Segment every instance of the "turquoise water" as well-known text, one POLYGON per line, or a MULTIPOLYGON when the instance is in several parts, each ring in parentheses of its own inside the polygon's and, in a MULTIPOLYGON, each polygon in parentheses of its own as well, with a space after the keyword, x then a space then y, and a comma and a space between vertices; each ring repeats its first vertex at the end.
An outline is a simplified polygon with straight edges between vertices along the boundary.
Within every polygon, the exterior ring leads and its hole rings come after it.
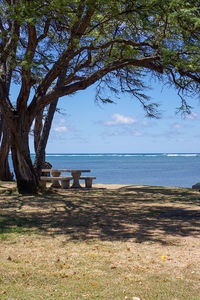
MULTIPOLYGON (((200 153, 184 154, 179 153, 175 154, 162 153, 156 154, 153 153, 149 154, 128 154, 124 153, 120 154, 116 153, 110 154, 46 154, 46 160, 52 164, 53 168, 82 169, 91 169, 91 175, 96 176, 95 183, 109 183, 141 185, 159 185, 177 187, 190 187, 195 183, 200 181, 200 153)), ((31 156, 34 160, 34 155, 31 156)))

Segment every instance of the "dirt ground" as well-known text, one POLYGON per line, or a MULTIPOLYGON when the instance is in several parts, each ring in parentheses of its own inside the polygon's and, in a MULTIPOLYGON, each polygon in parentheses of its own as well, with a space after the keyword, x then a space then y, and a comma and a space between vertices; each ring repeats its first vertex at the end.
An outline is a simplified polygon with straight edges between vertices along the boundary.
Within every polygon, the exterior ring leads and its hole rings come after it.
MULTIPOLYGON (((18 290, 18 280, 20 274, 21 293, 25 295, 23 299, 33 299, 27 298, 27 290, 25 286, 24 270, 27 270, 27 278, 36 278, 31 284, 36 290, 41 289, 41 295, 45 295, 44 287, 40 287, 39 274, 36 275, 37 268, 44 268, 43 264, 46 262, 44 273, 50 278, 53 268, 56 278, 62 275, 55 268, 55 261, 66 261, 66 256, 71 257, 70 268, 79 273, 78 282, 76 276, 66 275, 66 280, 69 287, 68 299, 85 299, 78 296, 70 295, 71 285, 77 285, 77 295, 81 294, 87 282, 88 299, 96 299, 96 295, 102 299, 132 299, 133 291, 142 299, 161 299, 165 300, 200 299, 200 244, 200 191, 184 188, 170 188, 155 186, 135 186, 94 184, 92 189, 49 190, 45 193, 36 195, 18 195, 14 184, 0 182, 0 226, 2 271, 4 284, 3 291, 10 288, 7 283, 11 280, 16 280, 16 290, 10 289, 11 299, 19 299, 11 296, 18 290), (17 279, 13 279, 14 274, 12 270, 13 262, 18 264, 17 279), (98 277, 99 293, 94 291, 94 286, 89 286, 91 279, 94 285, 98 277), (91 277, 85 281, 84 276, 87 269, 91 277), (112 281, 112 285, 107 291, 107 282, 112 281), (29 255, 34 252, 34 256, 29 255), (30 269, 27 264, 28 260, 30 269)), ((66 294, 66 285, 58 281, 59 290, 62 295, 66 294)), ((46 292, 48 294, 55 279, 52 277, 46 292)), ((65 296, 56 295, 54 299, 66 299, 65 296)), ((65 262, 64 268, 69 264, 65 262)))

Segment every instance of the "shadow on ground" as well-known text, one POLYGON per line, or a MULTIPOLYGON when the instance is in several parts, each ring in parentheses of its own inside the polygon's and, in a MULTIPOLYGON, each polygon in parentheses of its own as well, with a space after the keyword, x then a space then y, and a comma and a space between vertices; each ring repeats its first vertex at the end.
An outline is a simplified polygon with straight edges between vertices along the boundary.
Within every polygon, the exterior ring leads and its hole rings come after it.
POLYGON ((199 193, 188 189, 153 187, 140 187, 129 186, 114 190, 95 189, 89 190, 70 190, 63 192, 55 192, 43 195, 31 196, 9 195, 0 194, 0 233, 8 232, 14 227, 35 229, 43 234, 55 235, 60 234, 66 235, 66 239, 89 239, 98 238, 104 240, 133 240, 140 243, 145 242, 158 242, 164 244, 168 244, 169 240, 178 236, 189 236, 198 237, 200 233, 200 206, 199 193))

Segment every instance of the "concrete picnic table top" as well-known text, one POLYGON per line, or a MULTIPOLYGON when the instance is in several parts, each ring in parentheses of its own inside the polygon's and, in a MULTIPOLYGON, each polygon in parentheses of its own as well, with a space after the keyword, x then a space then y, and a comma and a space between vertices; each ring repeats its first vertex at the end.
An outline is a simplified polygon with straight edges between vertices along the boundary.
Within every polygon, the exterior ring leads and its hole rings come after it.
POLYGON ((70 169, 42 169, 42 172, 52 172, 50 173, 55 172, 72 172, 70 173, 75 172, 91 172, 91 170, 84 170, 70 169))

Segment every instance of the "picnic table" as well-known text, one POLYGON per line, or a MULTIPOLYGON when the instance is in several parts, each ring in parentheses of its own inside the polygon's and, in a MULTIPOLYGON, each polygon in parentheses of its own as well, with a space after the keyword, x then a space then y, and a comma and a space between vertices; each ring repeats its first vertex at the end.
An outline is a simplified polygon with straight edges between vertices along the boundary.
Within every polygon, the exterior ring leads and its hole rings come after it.
MULTIPOLYGON (((91 170, 83 170, 65 169, 44 169, 40 170, 44 173, 46 172, 48 173, 50 172, 52 176, 53 177, 47 177, 54 179, 52 185, 52 187, 60 187, 59 180, 63 178, 63 180, 69 180, 72 178, 73 180, 72 188, 81 188, 81 186, 79 182, 80 179, 84 179, 86 184, 86 187, 91 187, 92 185, 92 179, 96 179, 96 177, 88 177, 82 176, 81 177, 82 173, 89 172, 91 172, 91 170), (61 173, 66 173, 71 173, 71 178, 69 177, 60 177, 61 173)), ((44 180, 46 179, 41 179, 44 180)))

